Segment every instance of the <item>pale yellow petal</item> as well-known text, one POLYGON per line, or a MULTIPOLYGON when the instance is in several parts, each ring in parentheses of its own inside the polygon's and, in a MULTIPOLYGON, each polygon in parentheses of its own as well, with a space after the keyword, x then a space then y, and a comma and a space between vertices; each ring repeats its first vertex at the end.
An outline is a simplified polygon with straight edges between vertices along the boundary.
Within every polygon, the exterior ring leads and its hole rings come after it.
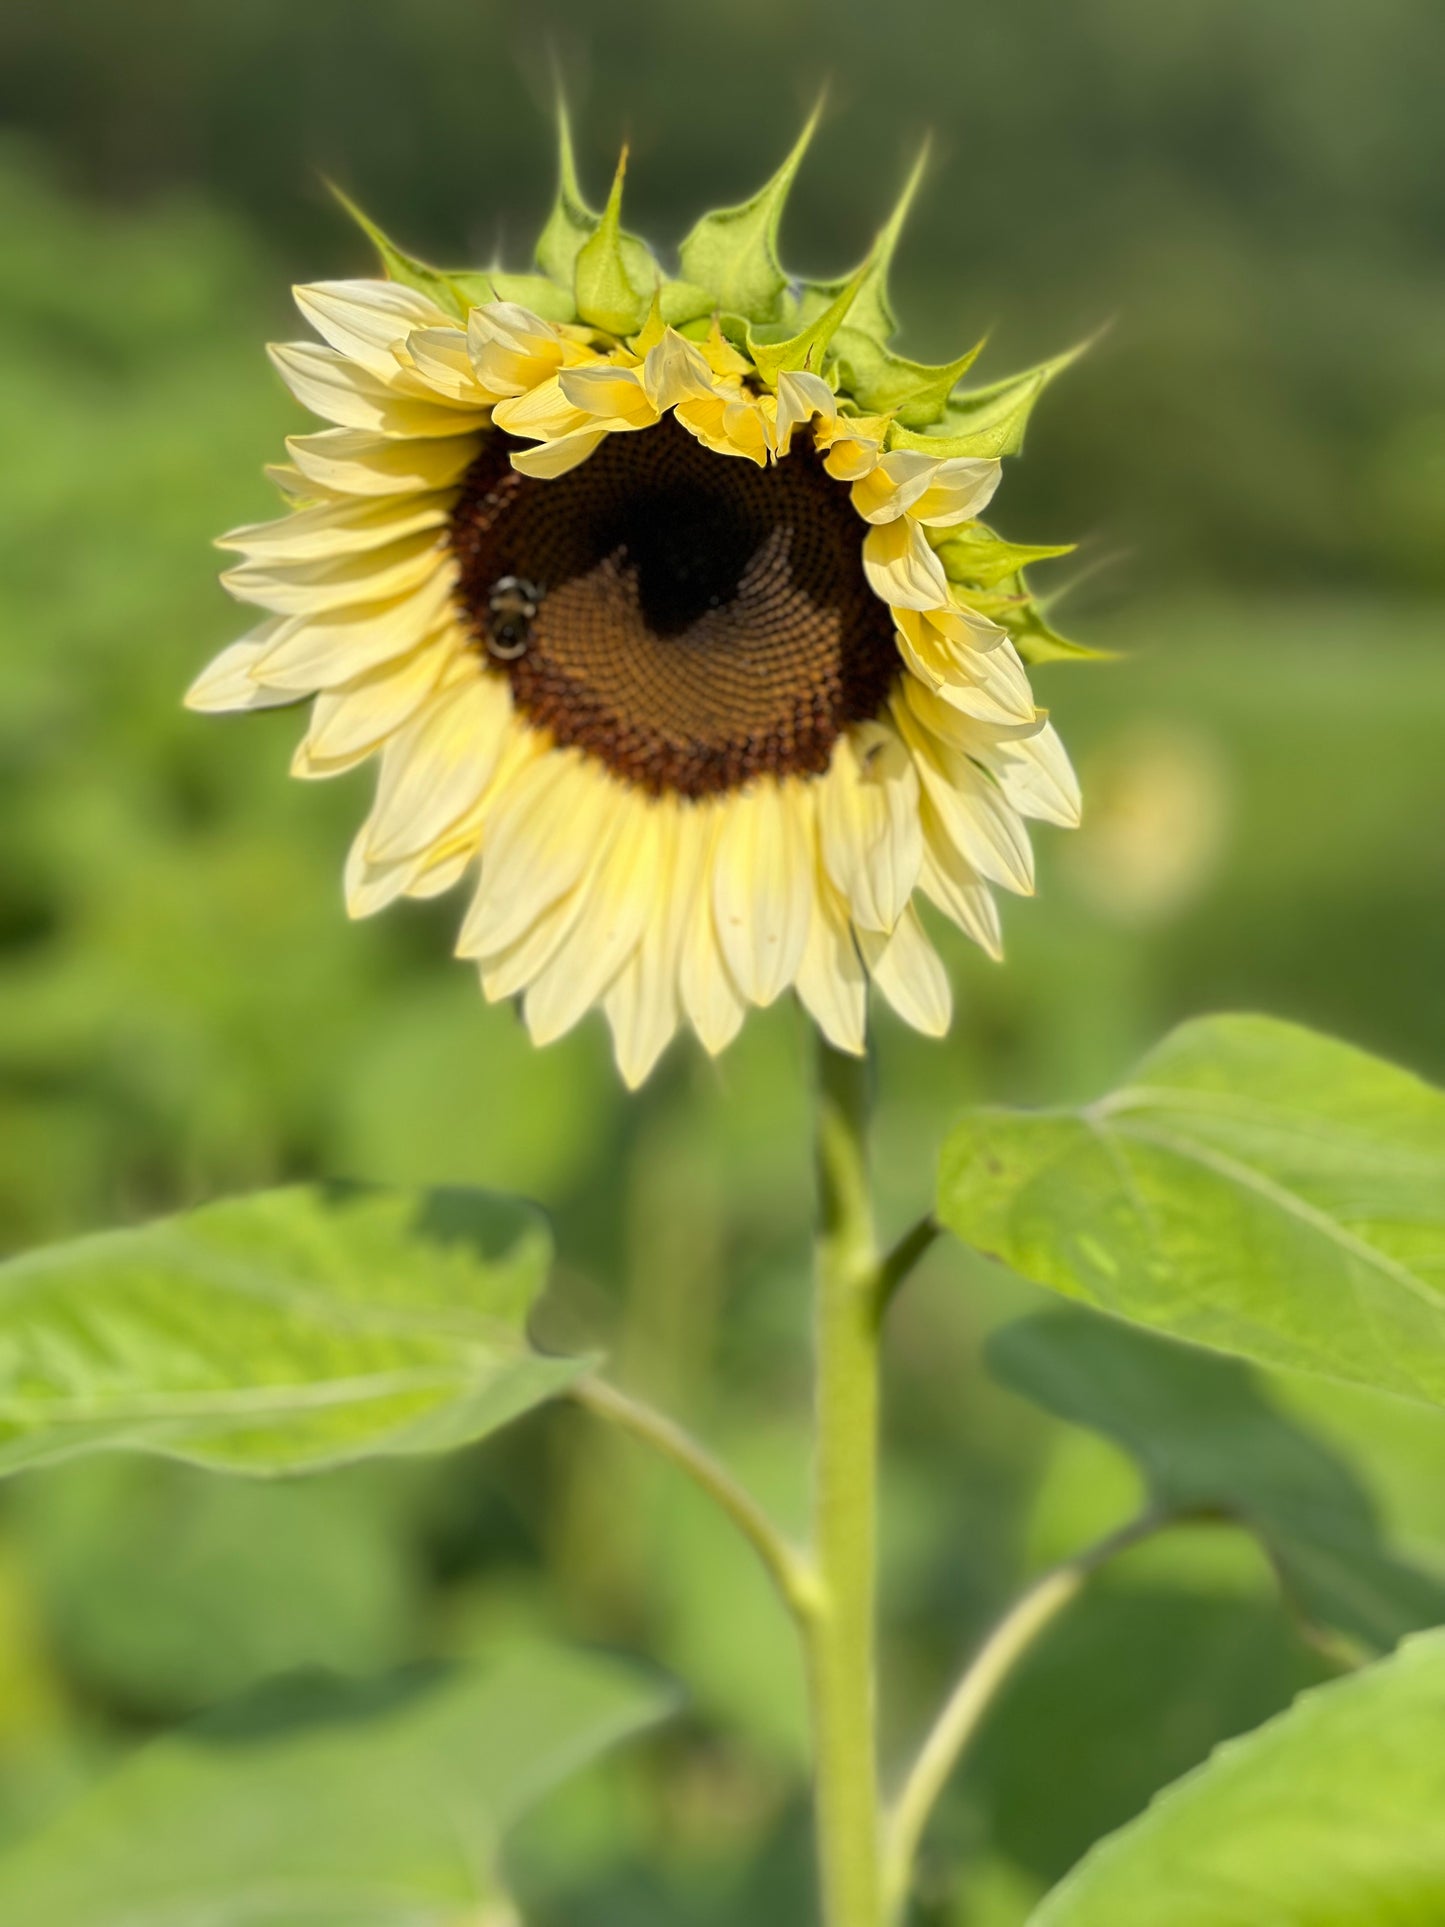
POLYGON ((304 743, 305 767, 296 772, 314 776, 331 774, 370 754, 406 723, 438 685, 445 670, 457 661, 461 638, 451 627, 408 655, 317 697, 304 743))
POLYGON ((1024 739, 1000 741, 983 757, 1008 799, 1023 816, 1069 828, 1076 827, 1081 819, 1082 801, 1079 782, 1053 725, 1046 723, 1037 732, 1024 739))
POLYGON ((251 561, 321 561, 364 553, 411 535, 442 526, 448 520, 452 499, 451 493, 434 493, 373 501, 345 500, 318 504, 265 523, 243 525, 216 539, 216 547, 238 552, 251 561))
POLYGON ((306 615, 400 597, 439 577, 455 582, 455 563, 444 540, 429 530, 362 554, 298 562, 245 562, 223 573, 221 580, 235 598, 284 614, 306 615))
POLYGON ((279 624, 273 619, 222 651, 198 676, 185 695, 185 707, 208 714, 283 706, 301 700, 305 692, 272 688, 254 679, 254 674, 273 643, 279 624))
POLYGON ((600 999, 635 950, 657 898, 663 807, 653 800, 631 793, 626 799, 617 833, 601 862, 585 884, 585 900, 571 938, 530 984, 524 1000, 524 1017, 533 1040, 541 1046, 563 1035, 600 999))
POLYGON ((440 689, 385 746, 367 848, 374 863, 400 861, 437 843, 479 798, 495 769, 512 714, 510 689, 504 680, 478 669, 470 681, 440 689))
POLYGON ((900 1018, 925 1035, 939 1037, 948 1032, 952 1011, 951 989, 941 961, 925 933, 915 911, 909 906, 890 935, 859 931, 859 942, 871 977, 900 1018))
POLYGON ((642 386, 654 411, 659 414, 689 399, 709 399, 713 392, 713 377, 705 357, 698 346, 668 327, 661 339, 647 353, 640 372, 642 386))
POLYGON ((965 860, 925 796, 921 810, 924 836, 924 853, 918 885, 925 896, 990 956, 996 960, 1002 957, 1002 933, 997 905, 989 887, 965 860))
POLYGON ((800 1000, 829 1042, 838 1049, 859 1056, 865 1050, 867 978, 844 904, 825 876, 820 873, 808 937, 798 969, 795 986, 800 1000))
POLYGON ((905 516, 897 520, 869 528, 862 544, 864 572, 875 594, 896 609, 928 610, 947 607, 950 600, 949 584, 938 556, 928 543, 920 528, 905 516))
POLYGON ((329 346, 390 386, 402 377, 392 347, 413 329, 435 326, 448 320, 442 310, 422 294, 392 281, 356 280, 302 285, 292 290, 300 311, 329 346))
MULTIPOLYGON (((557 386, 565 401, 591 421, 636 428, 651 426, 657 421, 659 413, 643 386, 637 370, 604 364, 563 370, 557 378, 557 386)), ((526 428, 516 429, 517 415, 509 415, 507 425, 515 432, 528 433, 526 428)), ((517 410, 518 403, 502 405, 510 410, 517 410)))
POLYGON ((532 448, 513 451, 510 464, 517 472, 536 478, 551 479, 570 471, 590 457, 606 438, 607 430, 590 430, 569 434, 553 441, 543 442, 532 448))
POLYGON ((445 620, 452 608, 455 572, 439 569, 413 593, 375 603, 289 618, 280 628, 259 666, 259 675, 268 685, 302 694, 343 684, 415 648, 445 620))
POLYGON ((918 776, 911 753, 895 730, 882 722, 860 724, 838 740, 828 772, 818 787, 818 823, 825 868, 857 923, 875 930, 891 930, 916 884, 922 851, 918 776))
POLYGON ((719 1053, 738 1035, 748 1007, 728 968, 718 938, 714 913, 712 880, 719 825, 719 806, 704 803, 691 806, 692 857, 697 883, 682 936, 679 969, 679 988, 684 1012, 704 1048, 713 1056, 719 1053))
POLYGON ((813 892, 814 834, 812 793, 809 785, 766 780, 729 798, 723 807, 713 872, 713 909, 718 937, 730 971, 739 988, 753 1002, 766 1007, 793 981, 807 936, 813 892))
POLYGON ((1023 895, 1032 893, 1034 877, 1032 851, 1024 824, 993 779, 969 757, 925 728, 906 701, 894 700, 891 713, 915 757, 922 789, 944 830, 972 868, 985 879, 1023 895))
POLYGON ((397 440, 366 431, 338 428, 287 438, 286 447, 306 481, 329 491, 360 496, 386 496, 448 488, 459 480, 482 447, 482 435, 474 433, 422 440, 397 440))
POLYGON ((872 524, 888 524, 903 515, 927 490, 942 465, 940 458, 910 450, 899 450, 880 455, 862 477, 853 484, 850 497, 855 510, 863 520, 872 524))
POLYGON ((440 399, 421 399, 402 394, 335 350, 312 343, 272 344, 267 352, 295 397, 314 413, 342 427, 400 437, 454 436, 467 428, 484 426, 487 417, 480 409, 452 406, 440 399))
POLYGON ((457 941, 459 955, 487 957, 514 945, 538 917, 581 882, 609 848, 622 814, 627 792, 577 751, 552 751, 540 756, 499 790, 488 819, 480 884, 457 941))
POLYGON ((780 459, 789 453, 793 436, 797 429, 816 416, 829 424, 836 418, 837 399, 831 387, 821 376, 804 371, 783 371, 778 375, 774 429, 774 449, 780 459))
POLYGON ((910 504, 908 511, 913 518, 928 526, 944 527, 956 525, 980 514, 995 492, 1001 477, 1001 463, 995 458, 962 457, 945 460, 939 466, 927 489, 910 504))
POLYGON ((682 941, 697 884, 691 806, 666 798, 658 804, 659 845, 653 906, 636 949, 604 996, 603 1008, 613 1034, 615 1059, 622 1078, 630 1089, 637 1089, 648 1076, 677 1029, 680 1015, 678 982, 682 941))

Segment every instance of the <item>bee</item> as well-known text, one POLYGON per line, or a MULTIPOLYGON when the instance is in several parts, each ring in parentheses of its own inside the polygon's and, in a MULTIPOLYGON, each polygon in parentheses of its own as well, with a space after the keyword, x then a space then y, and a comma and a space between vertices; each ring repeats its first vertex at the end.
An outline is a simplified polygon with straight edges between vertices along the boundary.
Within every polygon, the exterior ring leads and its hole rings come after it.
POLYGON ((531 625, 537 614, 543 597, 543 590, 535 584, 517 576, 508 575, 498 578, 489 593, 486 644, 489 654, 502 661, 512 661, 521 657, 528 647, 531 625))

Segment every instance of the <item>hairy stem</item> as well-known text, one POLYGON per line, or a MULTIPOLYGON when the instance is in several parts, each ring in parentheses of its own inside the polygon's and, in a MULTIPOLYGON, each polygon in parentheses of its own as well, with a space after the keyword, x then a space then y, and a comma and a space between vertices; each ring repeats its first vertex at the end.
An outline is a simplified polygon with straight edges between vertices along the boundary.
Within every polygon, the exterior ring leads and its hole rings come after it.
POLYGON ((815 1757, 815 1813, 826 1927, 879 1927, 881 1905, 880 1834, 875 1715, 875 1546, 878 1436, 879 1266, 868 1188, 866 1148, 868 1065, 837 1053, 820 1040, 816 1124, 819 1213, 815 1260, 816 1385, 813 1550, 818 1586, 817 1611, 806 1632, 815 1757))
POLYGON ((572 1387, 570 1396, 584 1408, 614 1424, 648 1446, 684 1472, 721 1508, 747 1539, 777 1587, 789 1609, 801 1623, 815 1611, 817 1587, 807 1558, 789 1543, 763 1509, 720 1461, 672 1419, 597 1378, 586 1378, 572 1387))

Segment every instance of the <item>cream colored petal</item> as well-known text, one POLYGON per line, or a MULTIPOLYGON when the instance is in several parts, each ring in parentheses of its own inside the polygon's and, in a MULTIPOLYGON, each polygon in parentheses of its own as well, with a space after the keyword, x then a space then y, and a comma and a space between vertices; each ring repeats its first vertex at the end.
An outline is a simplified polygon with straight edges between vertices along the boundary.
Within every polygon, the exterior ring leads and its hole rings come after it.
POLYGON ((693 860, 695 839, 691 832, 692 809, 671 798, 657 804, 659 843, 653 905, 637 947, 604 996, 603 1009, 612 1031, 616 1064, 628 1089, 637 1089, 648 1076, 677 1029, 680 1015, 678 983, 681 946, 697 881, 693 860))
POLYGON ((480 798, 496 767, 512 715, 510 689, 504 680, 478 669, 471 681, 438 690, 384 749, 367 853, 377 863, 397 862, 436 844, 480 798))
POLYGON ((286 439, 288 452, 307 481, 328 491, 357 496, 390 496, 448 488, 459 480, 481 449, 482 435, 475 433, 422 440, 398 440, 359 430, 335 428, 286 439))
POLYGON ((650 914, 657 905, 662 820, 667 811, 654 800, 630 793, 626 798, 618 830, 606 854, 585 886, 585 901, 569 941, 538 974, 526 992, 523 1015, 534 1042, 543 1046, 568 1032, 603 995, 636 949, 650 914))
MULTIPOLYGON (((557 378, 558 389, 566 402, 594 424, 600 421, 640 428, 655 424, 659 413, 644 388, 637 370, 606 364, 563 370, 557 378)), ((518 404, 505 404, 511 410, 516 410, 518 404)), ((529 432, 525 428, 514 432, 529 432)))
POLYGON ((915 911, 909 906, 890 935, 859 931, 859 941, 870 975, 897 1014, 911 1026, 925 1035, 937 1037, 947 1033, 952 1015, 951 989, 942 963, 925 933, 915 911))
POLYGON ((262 680, 276 688, 306 694, 345 683, 415 648, 445 620, 452 608, 454 571, 439 569, 413 593, 379 602, 290 618, 279 629, 257 669, 262 680))
POLYGON ((255 680, 253 674, 273 643, 279 624, 273 619, 222 651, 199 675, 184 696, 186 708, 204 713, 252 710, 286 705, 301 700, 306 692, 271 688, 255 680))
POLYGON ((913 518, 928 526, 947 527, 971 519, 982 511, 996 490, 1001 476, 1001 464, 996 458, 950 458, 941 463, 926 490, 910 504, 909 511, 913 518))
POLYGON ((899 652, 917 680, 952 707, 982 723, 1008 727, 1032 724, 1037 712, 1027 672, 1011 643, 1005 642, 986 651, 955 647, 922 612, 899 610, 899 652))
POLYGON ((950 600, 949 584, 938 556, 928 543, 920 528, 904 516, 895 521, 869 528, 863 542, 863 567, 873 593, 896 609, 928 610, 946 608, 950 600))
POLYGON ((627 793, 577 751, 554 751, 541 755, 499 790, 487 822, 482 870, 477 891, 459 934, 457 949, 459 955, 482 957, 500 953, 519 941, 534 921, 563 896, 577 887, 608 851, 619 826, 627 793))
POLYGON ((492 1003, 521 994, 568 940, 586 901, 585 887, 579 884, 542 912, 516 942, 479 960, 479 975, 485 997, 492 1003))
POLYGON ((766 1007, 793 981, 806 942, 813 894, 814 828, 811 786, 768 779, 731 797, 723 807, 713 872, 713 908, 718 937, 730 971, 739 988, 753 1002, 766 1007))
POLYGON ((430 863, 419 872, 408 885, 405 894, 415 899, 432 899, 454 888, 462 879, 475 858, 475 846, 447 854, 430 863))
POLYGON ((397 364, 422 388, 456 403, 474 407, 489 407, 495 399, 493 393, 479 382, 469 353, 466 330, 454 324, 415 329, 392 349, 397 364))
POLYGON ((509 433, 528 439, 555 439, 585 429, 595 429, 598 424, 591 413, 568 399, 557 377, 552 377, 514 398, 497 403, 493 412, 494 423, 509 433))
POLYGON ((453 583, 457 566, 444 542, 428 531, 359 555, 300 562, 245 562, 223 573, 221 581, 235 598, 284 614, 308 615, 403 596, 441 575, 453 583))
POLYGON ((910 450, 899 450, 880 455, 861 478, 854 483, 849 496, 856 511, 865 522, 882 525, 894 521, 925 493, 943 465, 940 458, 910 450))
POLYGON ((608 430, 592 430, 569 434, 554 441, 544 442, 533 448, 514 451, 511 457, 511 466, 518 472, 535 478, 552 479, 578 466, 590 457, 606 438, 608 430))
POLYGON ((941 823, 931 803, 925 797, 922 808, 924 853, 918 884, 924 895, 995 961, 1002 957, 1002 933, 997 905, 989 887, 968 864, 941 823))
POLYGON ((820 434, 819 441, 828 443, 823 465, 828 474, 840 482, 856 483, 867 477, 875 467, 882 453, 881 441, 871 436, 848 432, 849 424, 841 419, 830 438, 820 434))
POLYGON ((661 339, 647 353, 640 374, 643 389, 655 412, 659 414, 688 399, 709 399, 713 393, 713 378, 706 359, 697 346, 668 327, 661 339))
POLYGON ((943 690, 934 690, 916 677, 908 676, 898 685, 900 695, 927 730, 967 755, 975 757, 989 767, 988 756, 1000 742, 1022 740, 1037 734, 1045 727, 1045 713, 1030 705, 1026 719, 1009 721, 983 720, 965 710, 962 705, 948 700, 943 690))
POLYGON ((719 827, 719 806, 702 803, 693 805, 690 813, 694 843, 692 859, 697 881, 682 937, 679 964, 679 989, 684 1012, 705 1050, 716 1056, 734 1040, 745 1018, 747 1005, 726 964, 718 938, 713 906, 713 871, 719 827))
POLYGON ((793 433, 817 415, 830 424, 836 416, 837 399, 831 387, 821 376, 804 371, 783 371, 778 375, 774 432, 774 448, 779 459, 789 454, 793 433))
POLYGON ((500 302, 475 307, 468 316, 468 349, 477 377, 483 388, 498 398, 519 396, 555 374, 560 367, 601 360, 595 352, 517 304, 500 302))
POLYGON ((767 464, 771 450, 771 427, 758 403, 717 397, 707 401, 694 400, 677 404, 674 417, 706 446, 721 454, 744 457, 763 467, 767 464))
POLYGON ((874 930, 891 930, 917 881, 923 847, 919 819, 919 780, 911 753, 893 728, 874 721, 855 727, 837 741, 828 773, 818 787, 818 823, 825 868, 856 922, 874 930))
POLYGON ((277 462, 264 465, 262 472, 268 482, 274 486, 291 507, 298 508, 319 505, 330 494, 305 477, 294 464, 277 462))
POLYGON ((399 393, 374 375, 330 348, 310 343, 269 345, 268 354, 296 398, 314 413, 342 427, 400 437, 454 436, 467 428, 483 426, 487 416, 480 410, 452 406, 440 399, 419 399, 399 393))
POLYGON ((836 1048, 860 1056, 865 1050, 867 978, 844 905, 824 874, 819 875, 808 937, 798 969, 795 986, 800 1000, 828 1041, 836 1048))
POLYGON ((1081 819, 1082 799, 1078 781, 1064 747, 1052 725, 1047 723, 1029 738, 1000 741, 983 757, 1008 799, 1021 815, 1068 828, 1076 827, 1081 819))
POLYGON ((330 347, 391 386, 401 374, 392 350, 411 330, 446 323, 445 313, 423 295, 397 283, 370 279, 301 285, 292 290, 298 308, 330 347))
POLYGON ((373 915, 403 895, 425 866, 425 853, 391 863, 377 863, 368 854, 366 844, 371 825, 369 818, 359 830, 350 847, 343 875, 344 899, 348 916, 359 920, 373 915))
POLYGON ((367 501, 346 500, 315 505, 268 522, 237 527, 215 541, 218 548, 239 552, 251 561, 308 562, 357 555, 446 523, 453 499, 449 492, 367 501))
POLYGON ((933 807, 941 827, 974 870, 986 880, 1021 894, 1033 893, 1033 854, 1024 825, 993 779, 970 758, 927 730, 905 702, 895 700, 891 713, 915 756, 923 793, 933 807))
POLYGON ((437 686, 445 670, 457 661, 462 638, 451 627, 408 655, 317 697, 307 735, 301 747, 305 754, 305 767, 295 773, 326 776, 374 752, 382 743, 404 725, 437 686))

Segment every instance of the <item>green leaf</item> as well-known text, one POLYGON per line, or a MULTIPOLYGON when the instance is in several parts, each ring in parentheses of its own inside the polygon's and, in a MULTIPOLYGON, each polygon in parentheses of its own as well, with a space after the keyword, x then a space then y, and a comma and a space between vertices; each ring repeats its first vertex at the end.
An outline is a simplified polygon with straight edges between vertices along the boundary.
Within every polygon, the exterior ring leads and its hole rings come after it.
POLYGON ((36 1837, 0 1862, 0 1917, 70 1927, 337 1927, 505 1927, 516 1918, 502 1902, 496 1859, 505 1833, 558 1782, 668 1712, 669 1693, 622 1665, 556 1648, 517 1648, 487 1664, 424 1669, 365 1684, 319 1679, 284 1682, 143 1748, 36 1837))
POLYGON ((1073 553, 1076 545, 1026 545, 1014 543, 1001 538, 981 522, 973 522, 950 534, 935 546, 949 578, 963 584, 994 587, 1033 564, 1073 553))
POLYGON ((621 199, 628 152, 623 148, 606 207, 594 231, 576 253, 573 281, 578 316, 585 322, 621 337, 637 332, 645 318, 657 277, 655 268, 640 278, 635 254, 629 258, 620 224, 621 199))
POLYGON ((759 193, 739 206, 715 211, 703 217, 680 244, 679 257, 684 278, 709 292, 718 308, 760 325, 776 319, 787 278, 777 255, 777 238, 782 212, 799 166, 816 129, 822 106, 815 109, 785 162, 759 193))
POLYGON ((1030 1927, 1218 1927, 1432 1927, 1445 1917, 1445 1668, 1445 1631, 1414 1636, 1392 1657, 1353 1676, 1313 1690, 1257 1732, 1224 1745, 1205 1765, 1163 1794, 1145 1814, 1094 1848, 1031 1917, 1030 1927))
POLYGON ((1131 1083, 1080 1110, 1037 1113, 975 1112, 951 1134, 942 1153, 938 1215, 959 1237, 1039 1283, 1139 1324, 1268 1366, 1303 1370, 1439 1404, 1445 1403, 1445 1096, 1409 1073, 1341 1043, 1262 1016, 1225 1016, 1186 1023, 1144 1060, 1131 1083))
POLYGON ((1332 1627, 1380 1649, 1392 1645, 1404 1632, 1445 1621, 1445 1583, 1408 1565, 1385 1547, 1370 1494, 1345 1459, 1273 1403, 1268 1383, 1239 1363, 1072 1308, 1061 1307, 1003 1327, 988 1340, 987 1359, 997 1377, 1068 1422, 1102 1432, 1139 1463, 1154 1502, 1164 1509, 1223 1511, 1266 1542, 1296 1602, 1312 1622, 1332 1627))
MULTIPOLYGON (((894 414, 895 422, 888 437, 892 445, 935 447, 935 438, 910 434, 910 430, 938 419, 952 390, 983 348, 982 340, 951 363, 934 366, 915 362, 881 347, 874 338, 848 325, 839 329, 834 343, 842 386, 865 412, 894 414)), ((939 445, 935 451, 946 456, 954 451, 939 445)))
POLYGON ((436 268, 400 249, 369 216, 334 183, 328 183, 331 193, 354 222, 362 229, 376 249, 388 278, 428 296, 444 311, 464 318, 469 302, 457 285, 457 278, 447 271, 436 268))
POLYGON ((297 1187, 224 1202, 132 1230, 110 1232, 22 1255, 0 1266, 0 1473, 85 1451, 139 1448, 225 1470, 270 1474, 334 1464, 370 1454, 443 1451, 480 1437, 568 1387, 587 1361, 541 1357, 526 1344, 525 1318, 548 1273, 551 1239, 538 1213, 515 1201, 471 1191, 406 1192, 337 1187, 297 1187))

